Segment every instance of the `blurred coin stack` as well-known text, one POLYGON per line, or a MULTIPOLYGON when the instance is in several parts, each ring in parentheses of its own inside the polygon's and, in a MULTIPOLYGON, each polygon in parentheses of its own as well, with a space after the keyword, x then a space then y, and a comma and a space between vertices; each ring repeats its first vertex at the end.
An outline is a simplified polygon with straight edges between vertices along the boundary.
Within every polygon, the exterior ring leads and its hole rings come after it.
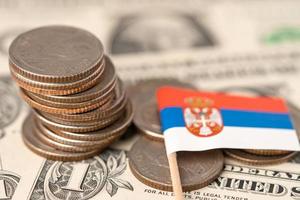
POLYGON ((132 109, 125 92, 122 82, 118 78, 111 60, 105 56, 101 42, 91 33, 77 28, 65 26, 49 26, 31 30, 20 35, 12 42, 9 51, 9 60, 11 75, 20 87, 20 93, 24 100, 33 108, 33 112, 28 116, 23 125, 23 139, 26 145, 34 152, 49 159, 68 161, 78 160, 93 156, 121 137, 131 122, 133 115, 132 109))

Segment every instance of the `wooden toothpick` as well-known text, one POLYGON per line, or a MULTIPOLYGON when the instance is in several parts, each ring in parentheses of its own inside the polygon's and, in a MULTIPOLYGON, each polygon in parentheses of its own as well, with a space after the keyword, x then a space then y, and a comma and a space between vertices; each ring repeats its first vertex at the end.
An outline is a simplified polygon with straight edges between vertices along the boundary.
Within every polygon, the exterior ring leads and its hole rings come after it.
POLYGON ((167 156, 168 158, 169 165, 171 177, 173 189, 173 191, 175 195, 175 200, 184 200, 184 199, 181 182, 178 165, 177 160, 177 156, 176 152, 174 153, 172 153, 167 156))

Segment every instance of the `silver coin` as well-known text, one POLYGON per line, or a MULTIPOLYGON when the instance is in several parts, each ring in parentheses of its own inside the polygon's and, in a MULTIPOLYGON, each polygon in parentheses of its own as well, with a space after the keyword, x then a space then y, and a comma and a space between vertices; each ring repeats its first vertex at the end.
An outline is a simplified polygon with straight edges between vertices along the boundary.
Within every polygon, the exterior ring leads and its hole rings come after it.
POLYGON ((104 53, 102 45, 98 38, 84 30, 68 26, 46 26, 31 30, 20 35, 13 41, 9 49, 10 65, 23 76, 36 81, 47 82, 70 82, 79 80, 93 73, 103 58, 104 53))
POLYGON ((150 139, 161 141, 163 141, 163 135, 161 131, 160 119, 159 118, 159 113, 157 109, 157 105, 156 98, 155 94, 157 89, 162 86, 168 85, 178 87, 186 88, 190 88, 195 89, 192 85, 187 83, 172 79, 156 79, 152 80, 149 80, 138 83, 136 86, 131 86, 128 90, 132 101, 134 106, 134 123, 137 128, 150 139))

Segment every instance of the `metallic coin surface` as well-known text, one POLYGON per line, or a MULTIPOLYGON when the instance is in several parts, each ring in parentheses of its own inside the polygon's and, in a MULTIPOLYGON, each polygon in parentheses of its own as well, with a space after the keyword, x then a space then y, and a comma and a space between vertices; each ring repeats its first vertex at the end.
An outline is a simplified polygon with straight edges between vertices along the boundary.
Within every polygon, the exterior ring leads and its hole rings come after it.
POLYGON ((42 95, 56 95, 61 96, 79 93, 88 89, 92 87, 98 83, 100 80, 101 82, 101 77, 102 73, 97 74, 96 78, 84 84, 81 84, 79 87, 66 89, 60 90, 49 89, 41 88, 34 87, 30 85, 23 82, 21 82, 15 77, 13 73, 11 73, 12 76, 14 80, 18 83, 19 87, 20 87, 28 91, 42 95))
POLYGON ((63 124, 51 121, 51 120, 46 118, 38 112, 35 109, 35 116, 39 119, 37 120, 41 120, 42 123, 48 127, 50 127, 54 129, 58 129, 61 130, 74 132, 79 133, 81 133, 93 131, 104 128, 105 127, 115 122, 110 119, 108 119, 105 121, 100 121, 102 122, 94 125, 87 126, 83 125, 75 125, 77 124, 67 125, 63 124))
POLYGON ((112 124, 102 129, 91 132, 86 132, 83 134, 79 134, 75 132, 71 132, 60 130, 46 126, 49 129, 53 132, 62 137, 77 140, 92 141, 96 141, 105 139, 111 137, 115 135, 123 134, 131 124, 133 118, 133 114, 132 105, 128 102, 125 113, 112 124))
POLYGON ((35 127, 34 129, 39 140, 43 142, 43 143, 56 149, 59 150, 66 152, 74 152, 78 153, 91 151, 96 149, 94 148, 84 147, 71 145, 69 144, 60 143, 56 141, 51 139, 45 135, 38 129, 35 127))
POLYGON ((135 86, 131 86, 128 90, 131 95, 131 99, 134 103, 134 123, 137 128, 146 136, 154 140, 163 141, 163 135, 161 131, 161 127, 160 122, 155 93, 158 88, 165 85, 169 85, 178 87, 189 88, 193 89, 196 88, 187 83, 181 82, 177 80, 169 79, 153 79, 155 80, 150 80, 139 83, 135 86))
POLYGON ((156 91, 159 87, 167 85, 171 86, 187 88, 196 88, 191 84, 186 82, 182 82, 177 79, 148 79, 150 80, 145 80, 137 82, 134 84, 127 86, 127 92, 133 104, 134 108, 142 102, 153 96, 155 96, 156 91))
POLYGON ((109 117, 114 115, 118 112, 120 111, 120 106, 122 109, 123 105, 125 108, 126 103, 126 99, 127 99, 125 90, 121 81, 119 79, 115 92, 115 98, 113 101, 111 106, 107 108, 104 108, 100 107, 91 111, 85 113, 75 114, 74 114, 54 115, 54 116, 66 121, 91 121, 109 118, 109 117))
POLYGON ((101 81, 100 81, 95 85, 91 88, 82 92, 65 96, 59 96, 47 95, 47 96, 36 94, 32 94, 38 96, 40 97, 40 98, 54 102, 69 103, 77 103, 91 100, 105 95, 114 88, 117 82, 117 78, 114 66, 111 60, 106 56, 105 57, 105 68, 102 76, 101 77, 101 81))
POLYGON ((78 153, 66 152, 58 150, 50 146, 43 143, 36 134, 37 134, 35 130, 33 125, 34 123, 34 119, 32 114, 26 118, 26 119, 23 124, 22 130, 22 134, 23 140, 26 146, 31 150, 37 154, 48 159, 52 160, 69 161, 73 161, 82 160, 93 156, 97 154, 101 151, 100 149, 91 151, 90 152, 78 153))
MULTIPOLYGON (((44 113, 39 113, 47 119, 55 123, 68 126, 75 126, 73 125, 86 127, 89 126, 94 126, 108 124, 113 123, 118 119, 119 119, 124 112, 125 107, 124 105, 121 111, 115 115, 105 118, 96 120, 80 121, 68 121, 64 120, 54 117, 50 114, 45 115, 44 113)), ((127 101, 123 102, 126 103, 126 102, 127 101)))
MULTIPOLYGON (((46 106, 46 108, 50 108, 48 107, 55 109, 55 108, 62 109, 75 109, 92 107, 92 105, 96 104, 100 106, 107 102, 109 100, 113 98, 114 98, 114 94, 113 90, 114 88, 111 89, 109 93, 104 96, 101 96, 97 98, 82 102, 74 103, 65 103, 49 101, 49 100, 41 98, 41 97, 27 91, 21 88, 21 92, 24 95, 29 96, 26 98, 30 98, 30 100, 34 101, 37 105, 46 106)), ((57 113, 57 111, 54 112, 57 113)))
POLYGON ((84 30, 68 26, 47 26, 31 30, 20 35, 13 41, 9 49, 9 53, 10 65, 21 75, 30 79, 43 82, 70 82, 82 79, 95 71, 95 67, 100 63, 103 58, 103 47, 100 41, 92 34, 84 30))
POLYGON ((86 150, 86 148, 90 149, 93 149, 102 148, 110 144, 115 140, 119 138, 122 134, 122 132, 117 132, 117 134, 114 134, 106 138, 99 140, 94 141, 82 140, 71 139, 63 137, 55 133, 43 125, 38 121, 36 120, 35 122, 39 131, 44 135, 50 139, 58 143, 79 147, 81 147, 85 148, 84 150, 86 150))
POLYGON ((254 165, 265 165, 276 164, 284 162, 289 160, 294 156, 298 153, 296 152, 291 152, 287 154, 283 155, 271 155, 273 156, 267 155, 269 156, 261 155, 257 155, 250 153, 246 152, 242 150, 227 149, 223 151, 225 152, 225 154, 234 159, 247 164, 254 165))
POLYGON ((87 102, 84 104, 79 104, 78 106, 70 107, 73 105, 69 105, 62 108, 53 107, 51 106, 42 104, 36 101, 29 96, 25 90, 21 89, 20 92, 22 98, 32 107, 38 110, 42 111, 46 113, 61 114, 71 114, 84 113, 95 109, 103 106, 105 109, 105 105, 112 101, 114 97, 114 96, 111 97, 107 99, 102 100, 94 99, 93 101, 87 102))
POLYGON ((243 149, 243 151, 253 154, 257 155, 270 156, 279 155, 283 155, 291 153, 291 151, 277 150, 271 150, 255 149, 243 149))
POLYGON ((139 105, 135 107, 134 119, 134 123, 141 133, 145 134, 145 136, 150 138, 151 139, 161 141, 165 140, 164 139, 163 134, 161 130, 161 127, 159 118, 159 114, 157 106, 156 98, 157 97, 153 96, 148 101, 144 102, 139 105))
POLYGON ((86 85, 89 82, 102 75, 104 75, 103 74, 105 67, 105 61, 104 58, 96 69, 92 74, 77 81, 72 82, 60 83, 49 83, 32 80, 23 76, 19 74, 11 67, 10 66, 10 71, 13 77, 19 82, 25 85, 31 86, 31 87, 44 89, 57 90, 71 89, 79 87, 82 85, 86 85))
MULTIPOLYGON (((60 138, 60 139, 64 139, 58 141, 46 136, 46 134, 43 134, 45 133, 39 130, 41 129, 35 128, 36 134, 39 139, 45 144, 50 146, 58 150, 69 152, 79 152, 77 153, 85 152, 89 152, 94 150, 98 150, 100 151, 108 146, 121 137, 121 135, 114 135, 101 141, 96 145, 92 145, 92 144, 86 146, 82 146, 78 145, 80 141, 77 141, 76 145, 70 143, 74 142, 67 139, 60 138)), ((55 139, 58 139, 56 136, 55 139)))
MULTIPOLYGON (((133 146, 129 153, 129 165, 131 170, 137 179, 147 185, 160 190, 172 191, 172 185, 167 157, 164 144, 160 142, 152 141, 142 136, 133 146)), ((177 159, 183 190, 188 191, 198 189, 206 186, 215 180, 223 170, 224 158, 221 150, 209 150, 211 151, 197 152, 177 152, 177 159)))

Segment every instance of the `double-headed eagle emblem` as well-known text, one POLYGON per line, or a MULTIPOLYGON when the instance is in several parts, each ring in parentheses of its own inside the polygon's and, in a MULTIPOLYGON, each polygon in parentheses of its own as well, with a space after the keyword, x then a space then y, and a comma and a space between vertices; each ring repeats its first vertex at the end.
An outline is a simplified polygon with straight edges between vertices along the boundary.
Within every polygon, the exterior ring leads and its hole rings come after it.
POLYGON ((193 134, 200 137, 207 137, 215 135, 221 132, 223 128, 223 122, 220 110, 213 106, 213 101, 209 99, 207 99, 196 97, 185 98, 185 102, 186 106, 183 111, 184 113, 184 118, 186 126, 187 129, 193 134))

